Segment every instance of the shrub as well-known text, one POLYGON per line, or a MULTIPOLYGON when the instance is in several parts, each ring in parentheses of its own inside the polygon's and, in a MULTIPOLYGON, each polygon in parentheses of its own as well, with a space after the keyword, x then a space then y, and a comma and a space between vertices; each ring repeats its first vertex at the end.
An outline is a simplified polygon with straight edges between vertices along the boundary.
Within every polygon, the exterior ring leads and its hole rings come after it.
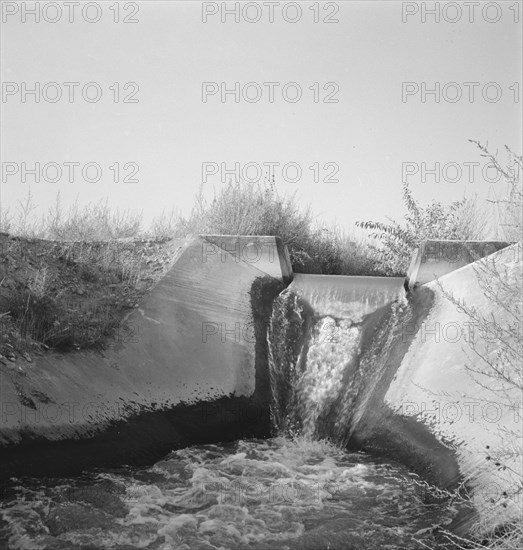
POLYGON ((480 151, 481 156, 488 159, 491 166, 495 168, 501 177, 500 179, 505 182, 505 188, 500 196, 496 196, 488 201, 494 208, 494 215, 496 223, 496 230, 495 234, 497 238, 505 239, 512 242, 521 241, 523 226, 523 185, 522 181, 523 161, 523 156, 515 154, 508 146, 504 146, 507 157, 506 166, 503 166, 499 159, 497 154, 491 153, 488 149, 488 145, 483 146, 480 142, 473 140, 468 140, 475 144, 480 151))
POLYGON ((243 235, 279 235, 288 246, 290 251, 304 250, 310 245, 312 216, 309 208, 301 210, 297 204, 295 194, 289 197, 281 196, 275 189, 274 185, 250 184, 244 182, 230 183, 219 191, 211 201, 206 201, 201 194, 196 198, 196 204, 188 224, 189 228, 195 233, 238 234, 243 235))
POLYGON ((68 241, 83 241, 112 240, 122 238, 136 237, 140 231, 142 217, 141 213, 133 213, 128 210, 120 211, 121 210, 112 211, 107 200, 96 203, 89 203, 81 208, 76 200, 65 215, 60 200, 60 195, 58 194, 54 205, 49 211, 44 223, 46 230, 45 238, 68 241))
POLYGON ((32 238, 42 235, 44 231, 44 225, 42 220, 35 220, 34 213, 38 206, 33 202, 32 193, 29 191, 24 199, 19 201, 14 209, 14 213, 8 208, 2 208, 0 211, 0 232, 13 233, 23 237, 32 238))
POLYGON ((205 199, 201 189, 195 200, 195 205, 188 220, 179 219, 171 213, 153 221, 153 228, 167 228, 171 237, 180 233, 262 235, 279 236, 288 248, 293 268, 298 272, 339 273, 342 267, 339 244, 335 238, 313 225, 313 218, 310 208, 301 208, 298 204, 296 195, 286 196, 280 195, 276 190, 274 184, 253 184, 242 182, 230 182, 209 200, 205 199))
POLYGON ((370 236, 377 241, 373 248, 379 261, 381 270, 390 275, 405 276, 413 252, 422 242, 429 239, 460 240, 478 239, 482 237, 482 229, 481 222, 475 199, 465 198, 453 202, 449 205, 445 205, 438 201, 433 201, 425 207, 420 206, 413 196, 410 187, 405 183, 403 187, 403 201, 407 209, 407 213, 404 218, 404 223, 391 220, 387 223, 367 221, 355 223, 359 227, 373 231, 370 236))
POLYGON ((195 206, 188 220, 173 219, 164 215, 164 220, 156 220, 155 227, 170 227, 172 236, 181 230, 183 234, 192 233, 259 235, 279 236, 288 248, 294 272, 303 273, 367 275, 382 275, 375 253, 368 248, 368 243, 354 233, 343 231, 335 226, 328 228, 315 223, 310 207, 299 207, 296 195, 282 196, 276 190, 274 184, 248 184, 244 182, 231 183, 216 193, 211 201, 205 200, 201 191, 195 201, 195 206))
POLYGON ((175 208, 172 208, 169 212, 162 211, 162 214, 154 218, 147 233, 151 238, 160 239, 170 239, 176 237, 183 237, 188 234, 187 227, 187 222, 175 208))
POLYGON ((80 206, 77 199, 65 213, 61 203, 60 193, 58 193, 54 204, 47 213, 39 218, 34 217, 37 207, 29 190, 25 198, 17 203, 13 213, 8 209, 2 209, 0 215, 0 231, 11 233, 23 238, 38 238, 65 241, 101 241, 135 237, 141 232, 142 213, 134 213, 129 210, 111 210, 107 199, 101 201, 80 206))

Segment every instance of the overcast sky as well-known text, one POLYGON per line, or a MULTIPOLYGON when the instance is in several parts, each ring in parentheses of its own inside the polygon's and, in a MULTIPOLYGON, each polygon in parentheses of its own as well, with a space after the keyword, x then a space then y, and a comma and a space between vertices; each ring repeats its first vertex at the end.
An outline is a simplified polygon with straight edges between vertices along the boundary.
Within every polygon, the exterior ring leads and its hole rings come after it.
POLYGON ((45 211, 60 190, 65 205, 78 196, 81 203, 107 197, 114 206, 143 210, 147 219, 173 206, 188 214, 200 184, 209 195, 222 185, 222 162, 232 171, 236 162, 252 165, 244 174, 253 179, 262 163, 281 163, 273 169, 276 187, 283 192, 297 191, 302 203, 311 203, 318 218, 348 226, 357 220, 397 218, 404 214, 401 198, 402 179, 407 178, 419 201, 442 200, 446 202, 477 192, 483 198, 491 185, 482 175, 483 161, 467 139, 488 141, 493 150, 508 145, 521 152, 522 2, 481 3, 477 6, 440 2, 439 14, 430 14, 435 2, 285 2, 240 4, 239 23, 222 9, 234 10, 235 3, 156 1, 116 3, 112 1, 69 7, 40 1, 39 23, 30 12, 35 2, 3 2, 2 47, 2 204, 11 207, 31 189, 35 200, 45 211), (432 170, 439 161, 439 183, 430 172, 422 182, 421 169, 432 170), (29 171, 40 161, 40 183, 29 171), (222 97, 221 91, 234 89, 239 82, 239 99, 233 92, 222 97), (78 163, 72 183, 67 180, 74 165, 62 163, 78 163), (422 95, 423 87, 434 90, 439 85, 439 93, 422 95), (39 93, 23 95, 38 82, 39 93), (54 163, 59 164, 63 173, 59 182, 54 163), (286 163, 298 163, 302 173, 298 181, 296 167, 286 163), (480 163, 469 182, 473 162, 480 163), (208 177, 202 175, 202 163, 207 163, 208 177))

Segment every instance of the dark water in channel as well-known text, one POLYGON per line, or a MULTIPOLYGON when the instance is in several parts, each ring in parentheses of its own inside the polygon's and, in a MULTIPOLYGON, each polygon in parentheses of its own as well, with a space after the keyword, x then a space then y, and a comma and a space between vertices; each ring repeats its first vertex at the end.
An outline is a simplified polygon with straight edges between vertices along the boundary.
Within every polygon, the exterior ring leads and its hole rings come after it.
POLYGON ((266 440, 238 441, 221 445, 202 445, 174 451, 151 467, 91 471, 72 479, 15 479, 0 508, 0 548, 64 550, 134 549, 164 550, 303 549, 410 549, 443 547, 437 529, 449 524, 457 513, 448 497, 427 485, 399 464, 342 449, 343 437, 330 428, 349 422, 351 397, 359 392, 347 370, 361 343, 361 327, 365 317, 399 297, 390 314, 401 308, 402 279, 297 276, 291 287, 275 301, 269 337, 273 401, 272 414, 277 437, 266 440))
POLYGON ((80 478, 49 480, 43 483, 32 483, 28 480, 14 488, 12 497, 5 502, 2 515, 9 525, 4 525, 0 537, 5 547, 25 549, 123 549, 142 548, 159 550, 228 549, 374 549, 423 548, 419 540, 434 549, 437 540, 431 531, 435 525, 448 523, 455 514, 446 499, 431 493, 401 466, 376 460, 361 454, 350 454, 329 443, 303 439, 276 438, 267 440, 241 441, 226 445, 205 445, 176 451, 149 468, 92 472, 80 478))

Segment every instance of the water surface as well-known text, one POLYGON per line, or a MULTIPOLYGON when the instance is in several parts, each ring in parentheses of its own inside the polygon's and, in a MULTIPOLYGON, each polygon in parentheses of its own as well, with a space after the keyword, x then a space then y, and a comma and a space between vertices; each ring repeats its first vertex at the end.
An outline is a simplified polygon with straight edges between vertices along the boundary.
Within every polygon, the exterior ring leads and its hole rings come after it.
POLYGON ((430 489, 400 465, 377 460, 360 453, 348 453, 327 442, 279 437, 267 440, 239 441, 224 445, 204 445, 175 451, 150 468, 125 468, 108 471, 93 471, 75 479, 22 480, 12 488, 1 510, 0 547, 17 549, 80 550, 142 548, 152 550, 216 550, 231 549, 284 550, 437 548, 438 544, 436 526, 448 524, 456 513, 447 498, 430 489))

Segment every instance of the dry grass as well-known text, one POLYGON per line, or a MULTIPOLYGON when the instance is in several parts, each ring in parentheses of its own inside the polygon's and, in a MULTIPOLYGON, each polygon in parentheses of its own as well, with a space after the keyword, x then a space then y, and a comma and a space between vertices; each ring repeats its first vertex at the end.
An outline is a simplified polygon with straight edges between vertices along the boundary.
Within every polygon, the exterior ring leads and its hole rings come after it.
POLYGON ((177 247, 177 243, 153 241, 65 242, 4 237, 0 238, 0 313, 0 354, 9 357, 15 351, 22 352, 43 347, 66 351, 70 350, 104 347, 110 337, 121 337, 118 328, 126 335, 126 328, 119 324, 125 315, 167 270, 177 247))

